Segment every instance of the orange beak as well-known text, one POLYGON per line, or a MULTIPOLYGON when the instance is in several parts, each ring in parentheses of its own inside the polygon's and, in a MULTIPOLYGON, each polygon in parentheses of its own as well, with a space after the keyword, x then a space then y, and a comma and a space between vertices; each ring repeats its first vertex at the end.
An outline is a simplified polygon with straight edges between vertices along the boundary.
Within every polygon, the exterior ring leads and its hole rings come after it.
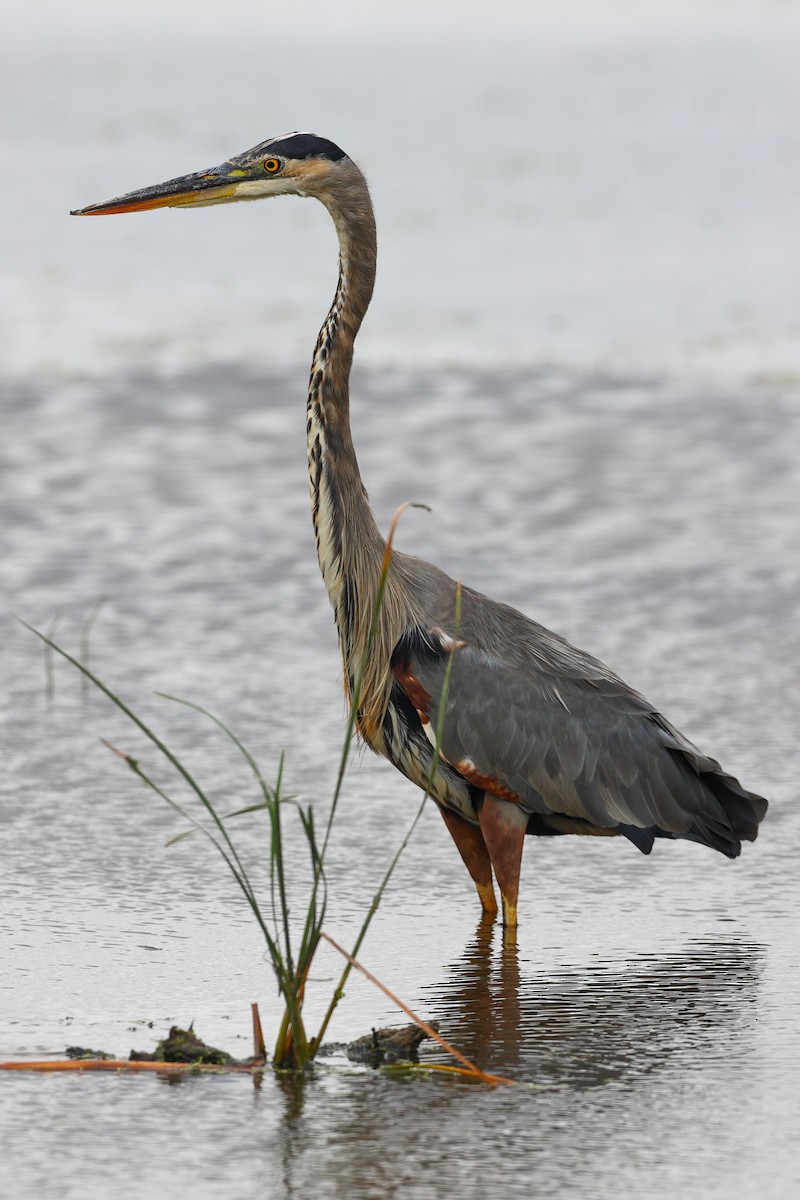
POLYGON ((167 207, 197 207, 221 203, 234 197, 238 184, 247 180, 249 173, 228 163, 206 171, 188 175, 72 211, 70 215, 107 215, 167 207))

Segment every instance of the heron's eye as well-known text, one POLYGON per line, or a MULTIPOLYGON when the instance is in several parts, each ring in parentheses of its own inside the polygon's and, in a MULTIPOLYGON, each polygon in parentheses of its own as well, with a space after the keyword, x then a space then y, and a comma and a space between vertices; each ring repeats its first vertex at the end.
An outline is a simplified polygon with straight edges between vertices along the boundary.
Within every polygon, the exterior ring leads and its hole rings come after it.
POLYGON ((281 169, 283 164, 281 160, 271 156, 263 161, 263 165, 266 172, 270 174, 277 174, 281 169))

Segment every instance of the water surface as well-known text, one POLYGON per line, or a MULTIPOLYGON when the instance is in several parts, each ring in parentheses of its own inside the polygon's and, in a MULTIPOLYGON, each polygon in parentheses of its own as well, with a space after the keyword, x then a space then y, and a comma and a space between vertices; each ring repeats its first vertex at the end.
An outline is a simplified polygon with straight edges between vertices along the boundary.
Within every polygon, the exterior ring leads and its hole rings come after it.
MULTIPOLYGON (((509 1195, 786 1198, 799 1183, 796 889, 797 521, 799 406, 791 389, 704 386, 661 379, 542 371, 469 373, 361 370, 354 383, 354 426, 363 470, 382 527, 407 497, 433 506, 405 515, 398 541, 497 597, 514 603, 610 662, 702 746, 773 803, 760 838, 735 864, 692 844, 659 844, 647 859, 627 844, 591 839, 528 840, 517 942, 479 924, 473 890, 435 810, 426 812, 362 950, 365 964, 480 1065, 538 1088, 490 1092, 473 1085, 323 1069, 307 1084, 244 1078, 0 1077, 1 1180, 13 1197, 212 1197, 484 1194, 487 1179, 509 1195)), ((344 724, 335 634, 314 557, 304 473, 303 364, 288 373, 249 373, 227 367, 170 376, 145 372, 68 385, 5 383, 0 532, 7 604, 75 650, 88 614, 105 597, 89 640, 93 666, 181 749, 225 810, 253 797, 247 773, 202 719, 151 696, 156 688, 192 698, 231 722, 272 776, 285 749, 287 789, 322 808, 332 788, 344 724)), ((206 1040, 246 1054, 250 1000, 259 999, 269 1032, 280 1014, 256 933, 221 865, 196 841, 165 848, 181 823, 98 743, 103 735, 170 779, 125 721, 60 662, 48 674, 39 644, 5 617, 2 638, 0 956, 0 1057, 58 1055, 75 1042, 124 1054, 193 1019, 206 1040)), ((417 804, 416 789, 371 755, 353 763, 332 851, 329 932, 345 943, 417 804)), ((343 1039, 403 1018, 364 981, 353 980, 330 1033, 343 1039)), ((308 1005, 312 1025, 340 968, 330 949, 319 954, 308 1005)), ((264 833, 256 824, 239 826, 254 863, 264 859, 264 833)), ((296 838, 290 856, 295 884, 305 864, 296 838)))

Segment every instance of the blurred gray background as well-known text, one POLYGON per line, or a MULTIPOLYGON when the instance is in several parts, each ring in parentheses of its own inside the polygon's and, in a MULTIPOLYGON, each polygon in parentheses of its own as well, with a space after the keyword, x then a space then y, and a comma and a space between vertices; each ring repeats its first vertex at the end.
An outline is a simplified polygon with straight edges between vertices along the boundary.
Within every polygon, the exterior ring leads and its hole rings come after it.
POLYGON ((113 222, 69 220, 68 209, 217 162, 266 138, 299 127, 333 138, 362 165, 373 187, 381 252, 377 293, 358 347, 361 363, 559 365, 797 378, 800 368, 800 248, 796 229, 800 187, 800 6, 793 0, 572 0, 564 5, 436 0, 391 6, 361 0, 283 5, 236 0, 218 4, 144 1, 133 5, 49 1, 7 8, 0 52, 3 141, 1 362, 5 371, 81 375, 135 364, 174 368, 233 358, 259 366, 306 360, 337 252, 326 215, 317 205, 240 206, 232 218, 213 210, 148 214, 113 222))

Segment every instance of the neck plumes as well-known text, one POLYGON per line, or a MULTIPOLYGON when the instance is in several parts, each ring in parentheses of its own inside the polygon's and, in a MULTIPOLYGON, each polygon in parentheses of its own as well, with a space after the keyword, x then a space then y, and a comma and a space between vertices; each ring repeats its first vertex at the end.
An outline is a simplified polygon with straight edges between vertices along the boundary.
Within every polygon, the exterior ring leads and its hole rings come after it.
POLYGON ((376 267, 376 234, 374 216, 366 182, 354 164, 345 162, 338 186, 319 195, 334 220, 340 244, 338 284, 334 300, 318 337, 311 369, 307 409, 308 462, 312 515, 320 567, 334 613, 342 651, 347 695, 351 697, 362 670, 357 719, 359 731, 371 745, 379 749, 383 717, 390 692, 392 651, 406 623, 403 593, 394 571, 390 571, 372 644, 369 639, 386 545, 376 525, 360 475, 349 423, 349 381, 355 339, 372 296, 376 267))

